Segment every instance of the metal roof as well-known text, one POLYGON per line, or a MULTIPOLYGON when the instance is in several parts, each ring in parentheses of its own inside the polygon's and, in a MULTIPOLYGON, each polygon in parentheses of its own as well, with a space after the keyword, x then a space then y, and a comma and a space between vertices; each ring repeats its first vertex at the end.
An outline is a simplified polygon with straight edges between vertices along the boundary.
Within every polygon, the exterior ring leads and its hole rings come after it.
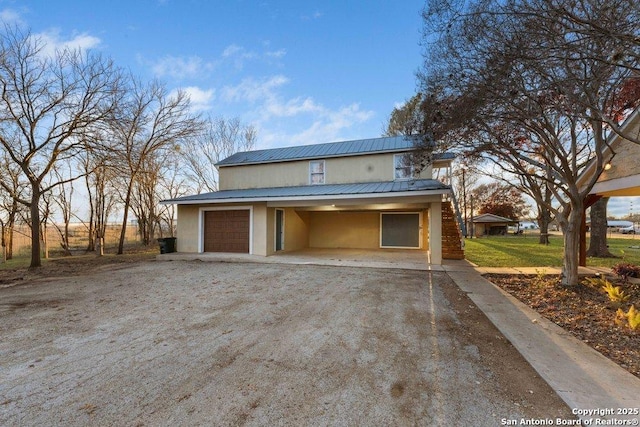
MULTIPOLYGON (((350 156, 378 153, 406 151, 415 148, 417 143, 421 141, 419 136, 395 136, 377 138, 319 144, 239 152, 217 163, 216 166, 222 167, 227 166, 268 163, 308 159, 350 156)), ((453 153, 444 153, 437 157, 444 159, 453 159, 453 153)))
POLYGON ((327 196, 364 195, 371 195, 406 192, 431 192, 435 194, 441 194, 449 191, 450 187, 436 180, 428 179, 412 180, 342 184, 329 184, 302 186, 261 188, 236 190, 227 190, 188 196, 162 201, 163 204, 219 203, 231 200, 239 200, 251 202, 258 201, 266 201, 276 198, 280 199, 305 197, 310 198, 327 196))
POLYGON ((504 217, 488 213, 484 214, 478 215, 473 218, 473 223, 506 223, 504 222, 511 223, 518 223, 518 220, 514 220, 504 217))

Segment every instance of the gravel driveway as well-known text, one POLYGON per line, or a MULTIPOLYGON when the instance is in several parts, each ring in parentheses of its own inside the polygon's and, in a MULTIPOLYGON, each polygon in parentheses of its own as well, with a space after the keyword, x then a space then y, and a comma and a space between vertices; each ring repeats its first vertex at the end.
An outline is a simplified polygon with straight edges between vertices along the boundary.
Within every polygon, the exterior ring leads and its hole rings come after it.
POLYGON ((0 289, 0 425, 172 425, 500 425, 501 418, 570 418, 568 409, 445 273, 363 268, 181 261, 177 262, 146 262, 131 266, 108 267, 86 275, 36 281, 0 289))

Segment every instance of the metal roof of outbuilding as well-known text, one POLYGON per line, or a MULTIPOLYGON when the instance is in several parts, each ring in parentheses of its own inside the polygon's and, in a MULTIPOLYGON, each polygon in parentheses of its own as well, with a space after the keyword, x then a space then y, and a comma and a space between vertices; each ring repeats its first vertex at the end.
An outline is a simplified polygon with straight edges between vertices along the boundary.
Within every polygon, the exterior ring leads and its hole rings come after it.
MULTIPOLYGON (((420 137, 414 136, 395 136, 393 137, 386 137, 329 143, 250 151, 238 152, 215 164, 220 167, 253 164, 268 163, 308 159, 349 156, 388 152, 398 152, 405 151, 415 148, 420 141, 420 137)), ((449 153, 439 154, 439 159, 453 159, 453 154, 449 153)))
POLYGON ((267 201, 274 198, 308 198, 328 196, 369 195, 408 192, 433 192, 433 194, 441 194, 449 191, 450 187, 436 180, 428 179, 416 180, 392 181, 345 184, 328 184, 303 186, 262 188, 235 190, 227 190, 188 196, 162 201, 163 204, 184 204, 225 202, 230 200, 257 201, 267 201))

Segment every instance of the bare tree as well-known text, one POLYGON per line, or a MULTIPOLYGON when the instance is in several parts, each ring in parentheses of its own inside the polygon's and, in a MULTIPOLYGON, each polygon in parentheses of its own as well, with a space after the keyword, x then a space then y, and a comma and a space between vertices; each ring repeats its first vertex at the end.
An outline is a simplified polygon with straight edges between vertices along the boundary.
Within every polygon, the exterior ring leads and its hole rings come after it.
POLYGON ((131 207, 137 219, 137 226, 141 241, 146 245, 150 244, 154 236, 159 223, 158 205, 159 206, 158 190, 161 180, 161 175, 166 172, 164 165, 166 161, 167 153, 163 153, 162 157, 159 156, 147 159, 142 165, 142 169, 134 183, 133 192, 131 202, 131 207))
MULTIPOLYGON (((49 222, 54 212, 53 207, 54 204, 52 191, 50 190, 41 194, 41 202, 39 206, 40 212, 39 218, 40 222, 38 228, 40 232, 40 239, 42 243, 42 248, 45 259, 49 259, 49 249, 50 251, 48 235, 49 222)), ((31 227, 32 231, 34 227, 32 218, 27 222, 31 227)))
POLYGON ((140 182, 152 161, 162 156, 163 151, 172 149, 190 138, 194 138, 202 131, 202 125, 199 119, 189 113, 189 99, 185 92, 179 91, 170 96, 163 85, 156 81, 146 85, 132 77, 127 96, 121 103, 116 112, 109 122, 109 132, 107 136, 113 144, 114 152, 118 155, 122 180, 123 219, 117 253, 123 253, 129 211, 131 207, 136 183, 140 182))
POLYGON ((69 174, 64 174, 60 169, 60 165, 56 165, 52 170, 54 179, 58 182, 65 182, 52 189, 52 201, 56 206, 62 220, 61 224, 54 220, 53 224, 60 238, 60 244, 65 256, 71 256, 70 237, 70 225, 73 215, 72 204, 74 196, 74 190, 73 181, 68 179, 74 174, 72 165, 68 163, 65 165, 68 169, 69 174))
POLYGON ((99 249, 99 253, 102 254, 106 229, 109 216, 114 212, 118 199, 115 189, 115 183, 117 174, 115 164, 118 156, 113 156, 111 152, 95 148, 105 146, 103 134, 98 132, 91 137, 97 140, 92 143, 87 142, 85 149, 78 157, 78 167, 84 176, 84 184, 87 192, 88 212, 88 222, 86 223, 89 239, 86 251, 94 251, 99 249))
POLYGON ((181 152, 186 164, 187 173, 189 177, 196 185, 197 192, 207 191, 212 192, 218 190, 218 174, 214 165, 221 160, 239 151, 247 151, 253 149, 257 136, 256 129, 250 125, 243 125, 238 118, 226 119, 222 117, 208 118, 205 131, 197 138, 186 140, 181 148, 181 152))
POLYGON ((6 27, 0 38, 0 119, 4 125, 0 128, 0 146, 15 165, 19 167, 29 186, 29 194, 15 199, 30 209, 31 233, 31 268, 41 266, 40 223, 40 204, 42 196, 54 187, 68 181, 47 181, 54 166, 61 160, 73 157, 83 146, 78 135, 102 120, 110 110, 116 95, 117 72, 111 63, 97 56, 84 55, 80 52, 67 49, 56 52, 53 57, 44 55, 41 41, 29 34, 24 34, 18 30, 6 27))
POLYGON ((11 161, 6 154, 1 158, 0 169, 0 207, 2 226, 2 240, 4 257, 9 260, 13 258, 13 247, 14 227, 20 216, 20 210, 26 208, 17 201, 24 197, 27 190, 27 185, 22 178, 20 168, 11 161))
MULTIPOLYGON (((187 195, 192 190, 187 181, 181 173, 181 167, 179 159, 175 158, 170 159, 165 165, 163 172, 160 177, 158 192, 159 192, 158 198, 161 200, 168 199, 172 199, 187 195)), ((164 236, 165 230, 173 238, 176 232, 177 216, 176 205, 172 204, 168 204, 159 206, 158 218, 159 222, 160 237, 164 236)))
POLYGON ((539 202, 548 207, 562 227, 564 238, 563 285, 577 285, 579 233, 586 198, 606 162, 603 156, 610 132, 615 132, 635 143, 640 143, 636 135, 626 134, 621 122, 629 108, 637 107, 638 99, 630 99, 623 90, 629 82, 637 79, 640 17, 633 0, 586 0, 577 2, 569 0, 519 0, 511 2, 461 1, 429 0, 425 12, 425 64, 420 76, 424 95, 423 128, 478 155, 494 158, 507 171, 520 177, 521 182, 545 186, 553 195, 551 199, 546 195, 539 202), (596 175, 580 187, 576 179, 590 162, 595 163, 596 175))

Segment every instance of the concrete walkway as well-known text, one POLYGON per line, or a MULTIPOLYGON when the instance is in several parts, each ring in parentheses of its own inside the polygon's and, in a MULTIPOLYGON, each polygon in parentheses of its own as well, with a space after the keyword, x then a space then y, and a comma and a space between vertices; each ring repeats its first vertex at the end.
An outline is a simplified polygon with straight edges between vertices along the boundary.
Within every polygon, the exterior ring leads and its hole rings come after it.
MULTIPOLYGON (((479 268, 466 261, 447 261, 442 265, 430 265, 424 252, 403 250, 393 251, 323 250, 308 250, 299 252, 266 257, 239 254, 166 254, 158 256, 159 260, 199 259, 203 261, 280 263, 285 264, 306 264, 405 269, 446 272, 477 306, 556 392, 582 420, 597 419, 640 420, 640 415, 617 414, 618 408, 639 408, 640 380, 558 326, 542 317, 536 312, 484 278, 481 274, 560 274, 560 268, 479 268), (587 410, 595 410, 600 412, 590 414, 587 410)), ((609 272, 609 269, 581 268, 579 274, 586 275, 609 272)))
MULTIPOLYGON (((524 270, 519 273, 536 274, 528 269, 485 269, 477 268, 465 261, 448 263, 444 267, 445 271, 470 298, 567 404, 572 410, 609 409, 608 413, 601 416, 597 414, 578 413, 583 420, 599 418, 604 419, 633 420, 640 421, 640 415, 617 415, 618 408, 640 408, 640 379, 636 377, 555 324, 547 320, 512 296, 482 277, 481 273, 487 272, 513 274, 515 270, 524 270)), ((589 269, 583 269, 581 273, 588 274, 589 269)), ((551 269, 547 269, 547 273, 556 274, 551 269)), ((591 270, 592 275, 597 270, 591 270)))

